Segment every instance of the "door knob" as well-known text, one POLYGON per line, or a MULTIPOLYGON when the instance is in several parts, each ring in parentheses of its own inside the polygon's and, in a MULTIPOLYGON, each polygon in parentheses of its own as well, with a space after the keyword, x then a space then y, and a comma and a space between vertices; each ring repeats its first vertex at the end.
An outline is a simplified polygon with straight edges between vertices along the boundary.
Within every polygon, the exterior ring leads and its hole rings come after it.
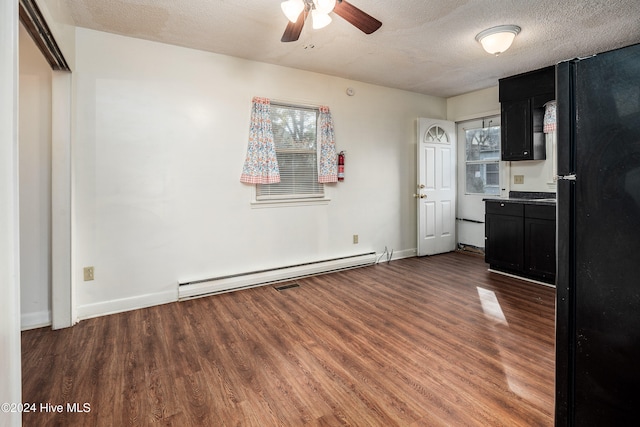
POLYGON ((418 198, 423 199, 427 197, 427 195, 423 194, 413 194, 414 199, 415 198, 418 198))

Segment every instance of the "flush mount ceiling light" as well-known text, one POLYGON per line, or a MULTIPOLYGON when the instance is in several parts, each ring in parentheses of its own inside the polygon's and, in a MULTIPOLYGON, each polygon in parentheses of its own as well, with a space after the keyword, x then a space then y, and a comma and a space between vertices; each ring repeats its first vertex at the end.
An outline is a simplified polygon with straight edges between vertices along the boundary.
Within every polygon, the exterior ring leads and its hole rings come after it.
POLYGON ((520 26, 512 25, 502 25, 487 29, 477 34, 475 38, 483 47, 488 53, 496 55, 496 56, 505 51, 510 47, 515 37, 521 30, 520 26))

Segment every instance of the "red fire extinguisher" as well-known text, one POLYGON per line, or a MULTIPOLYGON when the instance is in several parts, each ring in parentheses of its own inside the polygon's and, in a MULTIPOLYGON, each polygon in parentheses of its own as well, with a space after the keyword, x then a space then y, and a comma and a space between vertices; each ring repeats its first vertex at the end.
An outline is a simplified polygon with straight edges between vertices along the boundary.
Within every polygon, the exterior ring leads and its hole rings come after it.
POLYGON ((344 169, 345 153, 346 152, 342 151, 338 154, 338 181, 344 181, 344 169))

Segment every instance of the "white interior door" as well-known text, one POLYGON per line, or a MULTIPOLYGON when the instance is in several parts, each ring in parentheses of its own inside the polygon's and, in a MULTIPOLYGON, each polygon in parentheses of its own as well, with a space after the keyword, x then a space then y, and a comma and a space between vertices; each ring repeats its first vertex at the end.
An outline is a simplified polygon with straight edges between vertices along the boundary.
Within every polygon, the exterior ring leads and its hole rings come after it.
POLYGON ((448 121, 423 118, 418 118, 418 141, 417 145, 418 173, 418 181, 415 196, 417 202, 418 234, 417 255, 421 256, 449 252, 455 250, 456 244, 455 228, 456 208, 456 140, 455 123, 448 121))

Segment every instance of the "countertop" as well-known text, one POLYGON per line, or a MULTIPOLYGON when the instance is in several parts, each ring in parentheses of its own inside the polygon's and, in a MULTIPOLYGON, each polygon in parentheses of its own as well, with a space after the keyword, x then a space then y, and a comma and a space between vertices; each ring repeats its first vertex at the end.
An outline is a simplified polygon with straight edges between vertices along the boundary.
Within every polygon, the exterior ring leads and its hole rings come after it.
POLYGON ((490 201, 514 203, 545 205, 556 206, 556 193, 540 192, 517 192, 511 191, 508 198, 500 198, 496 197, 484 198, 483 201, 490 201))

